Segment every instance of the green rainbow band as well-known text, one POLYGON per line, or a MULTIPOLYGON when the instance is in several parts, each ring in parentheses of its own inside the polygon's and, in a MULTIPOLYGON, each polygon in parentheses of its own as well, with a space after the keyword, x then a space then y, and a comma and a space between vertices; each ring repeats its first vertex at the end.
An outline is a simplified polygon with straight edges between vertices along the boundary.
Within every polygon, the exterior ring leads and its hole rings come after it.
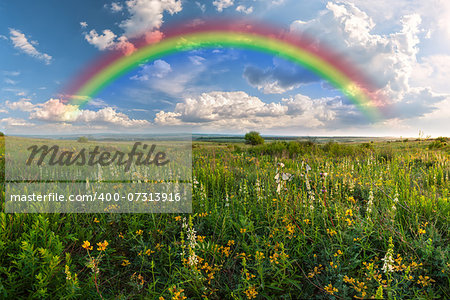
POLYGON ((177 52, 186 51, 198 48, 204 48, 227 47, 247 49, 263 52, 278 56, 303 66, 324 78, 340 90, 362 111, 372 120, 379 119, 380 114, 372 100, 363 88, 337 68, 317 55, 298 46, 270 37, 247 33, 220 31, 212 31, 208 32, 192 33, 165 39, 158 43, 145 46, 128 56, 122 56, 98 72, 76 92, 77 97, 73 98, 72 103, 76 105, 82 105, 86 103, 113 81, 136 68, 141 64, 149 62, 177 52))

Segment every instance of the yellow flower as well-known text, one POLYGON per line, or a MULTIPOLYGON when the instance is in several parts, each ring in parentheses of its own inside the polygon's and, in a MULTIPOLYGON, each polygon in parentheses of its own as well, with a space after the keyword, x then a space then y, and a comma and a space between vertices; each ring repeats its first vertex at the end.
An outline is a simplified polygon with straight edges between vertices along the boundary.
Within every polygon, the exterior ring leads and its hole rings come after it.
POLYGON ((327 234, 329 234, 331 236, 335 235, 338 233, 333 229, 331 229, 331 230, 327 228, 327 234))
POLYGON ((353 220, 352 220, 348 218, 346 218, 345 221, 347 222, 348 226, 351 226, 353 224, 353 220))
POLYGON ((426 232, 424 229, 420 228, 419 227, 418 232, 420 235, 427 233, 426 232))
POLYGON ((142 235, 143 234, 143 230, 140 229, 136 231, 137 236, 138 235, 142 235))
POLYGON ((173 219, 175 219, 175 221, 180 221, 181 220, 181 216, 177 216, 173 219))
POLYGON ((231 246, 235 244, 235 241, 233 240, 229 240, 227 244, 229 246, 231 246))
POLYGON ((107 247, 110 244, 105 240, 102 242, 97 243, 98 248, 96 249, 99 251, 105 251, 107 247))
POLYGON ((352 217, 353 215, 352 210, 351 209, 347 209, 345 215, 348 216, 352 217))
POLYGON ((89 241, 84 241, 82 245, 83 248, 87 250, 93 250, 93 245, 92 247, 89 241))
POLYGON ((346 274, 343 279, 343 281, 350 284, 354 284, 355 283, 355 279, 347 276, 346 274))
POLYGON ((245 233, 247 230, 248 229, 242 228, 240 230, 241 233, 245 233))
POLYGON ((265 258, 263 257, 265 257, 263 253, 259 251, 256 251, 255 257, 257 260, 261 260, 265 258))
POLYGON ((122 233, 120 231, 119 236, 120 238, 124 239, 124 237, 122 233))
POLYGON ((332 286, 331 282, 328 286, 324 286, 326 287, 324 288, 327 293, 331 295, 334 295, 334 293, 338 292, 338 289, 332 286))
POLYGON ((205 236, 199 236, 201 235, 197 236, 197 241, 200 242, 204 242, 205 238, 205 236))
POLYGON ((428 276, 424 276, 420 275, 418 280, 417 283, 420 284, 425 287, 426 286, 433 282, 436 282, 428 276))
POLYGON ((310 220, 308 219, 305 219, 303 220, 307 225, 310 224, 310 220))
POLYGON ((351 196, 347 199, 352 203, 356 203, 356 201, 353 196, 351 196))
POLYGON ((341 250, 338 250, 334 255, 335 257, 339 256, 343 254, 341 250))
POLYGON ((95 216, 94 221, 95 223, 99 223, 100 222, 95 216))
POLYGON ((254 287, 253 285, 249 287, 245 292, 246 295, 248 299, 251 299, 256 298, 256 297, 258 293, 256 290, 255 285, 254 287))
POLYGON ((130 263, 129 260, 124 259, 121 265, 123 266, 127 266, 131 264, 130 263))

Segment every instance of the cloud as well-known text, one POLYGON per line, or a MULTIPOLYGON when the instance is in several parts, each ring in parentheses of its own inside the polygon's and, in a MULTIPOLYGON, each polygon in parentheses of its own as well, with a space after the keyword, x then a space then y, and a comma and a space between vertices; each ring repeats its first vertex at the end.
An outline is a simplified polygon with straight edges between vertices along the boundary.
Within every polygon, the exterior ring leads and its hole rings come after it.
POLYGON ((122 11, 123 7, 120 3, 114 2, 112 2, 110 7, 111 11, 116 12, 118 12, 122 11))
MULTIPOLYGON (((31 120, 36 120, 54 123, 76 123, 85 125, 90 124, 98 124, 125 127, 142 127, 150 125, 150 121, 144 120, 131 119, 125 114, 117 111, 117 109, 112 107, 103 107, 97 111, 80 109, 79 106, 65 103, 59 99, 51 99, 43 103, 33 104, 27 99, 22 99, 16 102, 6 101, 5 106, 13 110, 18 110, 30 113, 28 118, 31 120)), ((97 102, 98 106, 102 106, 103 102, 97 102)))
POLYGON ((195 55, 193 56, 189 56, 189 59, 192 64, 197 65, 202 65, 203 63, 206 59, 200 56, 195 55))
POLYGON ((3 71, 3 73, 2 71, 3 75, 13 77, 19 76, 20 74, 20 72, 18 71, 3 71))
POLYGON ((170 64, 169 64, 163 60, 156 60, 150 65, 146 65, 142 66, 138 73, 138 75, 132 76, 130 79, 142 81, 146 81, 150 79, 151 77, 162 78, 164 77, 172 71, 170 64))
POLYGON ((416 105, 413 107, 409 106, 409 113, 401 115, 409 118, 420 116, 425 105, 432 110, 435 102, 442 101, 442 97, 434 93, 424 92, 428 86, 412 86, 413 71, 417 63, 418 46, 420 41, 421 24, 422 20, 419 14, 415 13, 405 15, 400 18, 400 27, 399 31, 383 34, 377 34, 373 32, 376 25, 372 18, 353 4, 346 2, 328 2, 325 10, 321 11, 316 18, 308 21, 298 20, 291 24, 291 32, 302 32, 315 37, 319 40, 323 47, 327 47, 341 53, 368 74, 377 74, 372 76, 373 81, 392 103, 400 107, 404 104, 416 105), (419 97, 426 97, 419 100, 410 101, 419 97))
POLYGON ((35 108, 30 115, 30 119, 51 122, 64 122, 90 124, 102 124, 126 127, 139 127, 146 126, 150 124, 147 120, 141 120, 131 119, 123 113, 117 112, 115 108, 110 107, 106 107, 96 111, 79 109, 77 105, 66 104, 58 99, 51 99, 46 102, 35 107, 35 108))
POLYGON ((343 106, 342 102, 332 98, 312 99, 304 95, 299 94, 294 97, 283 99, 279 102, 273 102, 267 103, 242 91, 228 92, 213 91, 215 92, 203 93, 195 97, 186 97, 183 102, 177 103, 173 111, 161 111, 156 114, 154 123, 163 126, 189 126, 206 129, 229 130, 267 129, 292 127, 313 128, 324 126, 327 121, 335 119, 339 115, 333 110, 343 106))
POLYGON ((85 38, 88 42, 96 47, 100 50, 103 50, 108 49, 114 46, 115 46, 115 40, 116 36, 112 31, 107 29, 103 30, 103 34, 98 34, 96 30, 93 29, 88 33, 85 34, 85 38))
POLYGON ((88 23, 83 21, 84 22, 80 22, 80 25, 82 28, 86 28, 88 25, 88 23))
POLYGON ((23 52, 31 56, 43 61, 47 64, 50 64, 51 60, 52 60, 52 56, 49 55, 44 53, 39 52, 33 45, 33 43, 29 41, 28 40, 24 34, 18 30, 11 28, 9 29, 10 33, 10 38, 15 48, 19 49, 23 52))
POLYGON ((17 84, 17 81, 13 80, 9 78, 5 78, 4 81, 5 83, 14 85, 17 84))
POLYGON ((216 0, 211 3, 215 6, 218 12, 222 12, 223 10, 224 9, 234 5, 234 0, 216 0))
POLYGON ((0 108, 0 113, 8 113, 8 111, 4 109, 0 108))
POLYGON ((432 88, 432 90, 438 93, 445 93, 450 94, 450 86, 448 83, 450 76, 450 55, 430 55, 421 58, 420 62, 418 62, 414 65, 411 79, 411 83, 416 86, 424 85, 432 88))
POLYGON ((36 106, 30 102, 30 99, 27 99, 23 98, 16 102, 11 102, 7 100, 5 103, 5 106, 12 110, 18 110, 28 112, 32 111, 36 106))
POLYGON ((206 5, 204 4, 199 3, 201 2, 196 1, 195 4, 199 7, 203 14, 204 12, 205 14, 206 9, 206 5))
POLYGON ((320 78, 312 72, 294 65, 284 62, 279 59, 274 59, 274 67, 263 70, 255 66, 246 66, 244 70, 243 76, 249 84, 266 94, 281 94, 299 87, 301 85, 320 81, 320 78))
MULTIPOLYGON (((133 53, 136 49, 135 45, 129 40, 143 35, 147 43, 154 43, 159 41, 163 38, 163 34, 159 29, 163 22, 163 13, 166 12, 173 14, 180 12, 182 9, 182 4, 181 0, 129 0, 125 2, 125 6, 130 17, 122 21, 119 25, 124 31, 123 35, 118 35, 109 29, 104 29, 100 35, 94 28, 88 33, 84 33, 85 39, 100 50, 120 50, 126 55, 133 53)), ((112 3, 111 8, 114 11, 118 11, 124 8, 117 3, 112 3)))
POLYGON ((246 14, 251 14, 253 12, 253 8, 252 6, 248 7, 242 6, 244 5, 240 5, 236 7, 236 11, 239 12, 246 14))
POLYGON ((35 125, 23 119, 13 118, 2 118, 4 119, 0 119, 0 124, 1 124, 6 127, 27 127, 35 125))
POLYGON ((125 2, 130 17, 120 23, 120 27, 124 29, 126 38, 136 37, 150 31, 160 28, 163 22, 163 13, 167 11, 168 13, 172 15, 181 11, 182 9, 182 1, 178 0, 130 0, 125 2))

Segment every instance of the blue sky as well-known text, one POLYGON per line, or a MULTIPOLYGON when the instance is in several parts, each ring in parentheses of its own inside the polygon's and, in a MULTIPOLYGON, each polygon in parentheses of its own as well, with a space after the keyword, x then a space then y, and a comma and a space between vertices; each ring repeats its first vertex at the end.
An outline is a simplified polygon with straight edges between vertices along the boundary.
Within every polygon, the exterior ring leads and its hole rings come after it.
POLYGON ((242 133, 252 129, 267 134, 330 135, 417 136, 419 129, 432 136, 448 135, 450 87, 447 82, 450 74, 450 3, 438 0, 430 0, 425 4, 416 0, 374 1, 226 0, 190 1, 183 0, 128 0, 124 1, 2 1, 0 5, 0 130, 10 134, 116 132, 145 132, 166 128, 212 133, 242 133), (84 68, 110 50, 130 49, 130 40, 145 32, 157 35, 167 27, 177 23, 193 22, 214 16, 253 19, 285 28, 294 33, 307 33, 346 57, 372 78, 391 103, 389 116, 377 122, 370 121, 347 99, 321 78, 302 67, 267 54, 237 49, 204 49, 174 54, 141 66, 108 86, 88 106, 78 107, 66 103, 61 91, 84 68))

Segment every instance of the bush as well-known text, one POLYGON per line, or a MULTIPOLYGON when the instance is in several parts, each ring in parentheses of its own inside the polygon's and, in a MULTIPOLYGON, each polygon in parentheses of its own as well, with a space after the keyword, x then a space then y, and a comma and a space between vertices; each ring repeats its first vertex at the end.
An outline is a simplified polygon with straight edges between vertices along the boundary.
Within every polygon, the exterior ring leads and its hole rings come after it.
POLYGON ((264 144, 264 139, 260 136, 259 132, 253 131, 250 132, 245 134, 245 142, 246 144, 257 145, 264 144))
POLYGON ((78 141, 80 143, 87 143, 88 142, 88 138, 83 136, 83 137, 78 138, 77 142, 78 141))

